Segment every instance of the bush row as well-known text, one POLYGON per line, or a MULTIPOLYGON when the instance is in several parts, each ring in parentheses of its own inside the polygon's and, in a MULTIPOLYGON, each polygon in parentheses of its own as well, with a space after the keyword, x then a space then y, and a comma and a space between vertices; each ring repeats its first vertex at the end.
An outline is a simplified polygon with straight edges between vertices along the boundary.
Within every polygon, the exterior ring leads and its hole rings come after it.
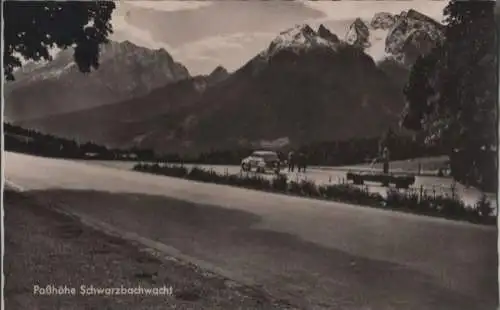
POLYGON ((455 196, 437 195, 429 195, 425 193, 423 195, 412 189, 401 192, 393 189, 389 189, 385 201, 386 206, 392 209, 397 209, 409 212, 458 220, 465 220, 470 222, 496 225, 496 218, 492 217, 494 209, 490 200, 484 195, 478 200, 474 206, 466 205, 462 200, 455 196))
POLYGON ((318 185, 309 180, 289 180, 286 175, 279 175, 269 179, 261 175, 251 173, 229 174, 221 174, 211 170, 207 170, 196 167, 189 169, 183 166, 175 165, 143 164, 136 164, 133 170, 209 183, 222 184, 258 190, 343 202, 367 206, 385 208, 414 213, 492 225, 496 224, 496 219, 492 217, 493 209, 490 201, 484 196, 473 206, 468 206, 456 196, 432 195, 411 189, 402 191, 394 189, 389 189, 385 198, 376 193, 369 193, 367 186, 361 187, 346 183, 340 184, 318 185))

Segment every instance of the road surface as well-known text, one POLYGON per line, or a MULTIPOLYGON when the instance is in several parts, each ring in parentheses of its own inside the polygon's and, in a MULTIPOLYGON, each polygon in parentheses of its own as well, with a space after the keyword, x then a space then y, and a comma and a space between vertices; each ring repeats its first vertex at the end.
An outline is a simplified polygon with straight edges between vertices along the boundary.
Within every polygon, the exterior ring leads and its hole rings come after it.
POLYGON ((217 267, 234 278, 257 284, 277 298, 284 299, 302 309, 384 310, 429 309, 447 310, 466 309, 488 310, 496 309, 498 292, 497 275, 497 228, 331 202, 312 200, 152 175, 66 160, 49 159, 11 153, 6 153, 6 178, 9 183, 22 189, 40 201, 57 205, 71 212, 98 219, 103 222, 175 248, 184 254, 217 267))

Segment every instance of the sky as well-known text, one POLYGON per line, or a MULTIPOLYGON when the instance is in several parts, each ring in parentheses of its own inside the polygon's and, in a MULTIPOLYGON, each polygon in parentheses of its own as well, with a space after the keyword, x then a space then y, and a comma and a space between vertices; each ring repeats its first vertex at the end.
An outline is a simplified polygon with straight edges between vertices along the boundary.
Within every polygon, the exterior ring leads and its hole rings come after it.
POLYGON ((343 39, 349 25, 358 17, 369 21, 377 12, 388 12, 397 14, 412 8, 442 22, 442 11, 448 1, 430 1, 424 0, 402 1, 369 1, 365 0, 351 1, 237 1, 220 0, 218 1, 120 1, 112 19, 114 30, 113 39, 119 41, 127 40, 137 45, 153 49, 164 48, 173 56, 175 60, 184 64, 192 75, 209 73, 220 64, 230 71, 236 70, 268 46, 271 41, 282 31, 299 24, 307 23, 316 29, 321 23, 343 39))

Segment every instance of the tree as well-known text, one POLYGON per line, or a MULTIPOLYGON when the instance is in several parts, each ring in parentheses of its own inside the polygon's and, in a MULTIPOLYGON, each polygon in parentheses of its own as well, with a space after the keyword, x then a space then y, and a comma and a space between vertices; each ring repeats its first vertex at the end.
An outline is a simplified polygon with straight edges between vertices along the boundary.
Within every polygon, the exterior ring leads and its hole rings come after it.
POLYGON ((425 132, 426 142, 430 144, 440 143, 452 154, 459 152, 461 156, 456 157, 455 170, 461 169, 459 178, 474 182, 484 178, 485 170, 496 171, 496 166, 489 165, 477 168, 484 160, 484 153, 497 144, 498 60, 497 36, 495 18, 495 1, 467 1, 451 0, 444 11, 446 25, 445 40, 427 55, 419 58, 413 67, 407 84, 404 91, 407 101, 403 122, 404 127, 425 132))
POLYGON ((108 37, 112 33, 111 16, 115 6, 114 1, 3 1, 4 33, 4 75, 7 80, 14 80, 13 71, 22 66, 22 59, 35 61, 46 60, 52 60, 49 51, 55 48, 64 49, 74 47, 74 59, 81 72, 90 72, 92 68, 97 69, 99 65, 99 45, 108 42, 108 37))

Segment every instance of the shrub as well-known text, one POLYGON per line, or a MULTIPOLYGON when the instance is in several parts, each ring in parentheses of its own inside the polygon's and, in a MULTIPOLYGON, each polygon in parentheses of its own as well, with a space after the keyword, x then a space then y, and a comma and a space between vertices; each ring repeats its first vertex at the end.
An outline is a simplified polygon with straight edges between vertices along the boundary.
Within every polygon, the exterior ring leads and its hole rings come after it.
POLYGON ((290 192, 297 195, 301 195, 302 191, 300 183, 297 181, 291 181, 289 185, 289 192, 290 192))
POLYGON ((157 174, 161 173, 160 172, 160 168, 161 168, 159 164, 152 164, 154 165, 150 165, 148 169, 150 169, 151 172, 157 174))
POLYGON ((138 163, 133 166, 133 170, 138 171, 145 171, 146 167, 147 166, 141 163, 138 163))
POLYGON ((386 205, 390 207, 401 206, 405 201, 405 197, 398 191, 391 188, 387 190, 387 195, 385 201, 386 201, 386 205))
POLYGON ((428 200, 428 196, 424 195, 419 195, 419 193, 413 190, 407 190, 402 192, 398 190, 390 188, 387 192, 387 196, 385 200, 387 206, 393 208, 397 208, 406 209, 423 213, 427 213, 430 209, 431 205, 428 200))
POLYGON ((305 180, 297 181, 291 181, 289 185, 289 192, 301 196, 314 197, 318 197, 322 196, 321 192, 318 186, 313 181, 307 180, 303 179, 305 180))
POLYGON ((275 191, 282 192, 286 192, 288 189, 288 179, 286 175, 284 175, 280 174, 273 179, 271 183, 272 185, 272 189, 275 191))
POLYGON ((140 171, 169 176, 176 177, 184 177, 187 175, 188 171, 185 167, 179 166, 172 166, 166 165, 162 166, 157 163, 153 164, 145 164, 139 163, 139 164, 134 165, 133 170, 140 171))
POLYGON ((186 177, 189 179, 198 181, 205 182, 219 183, 221 178, 214 170, 209 171, 196 167, 194 167, 187 173, 186 177))
POLYGON ((487 217, 491 216, 494 210, 494 209, 491 203, 487 197, 487 196, 483 194, 476 203, 474 208, 479 216, 483 217, 487 217))
POLYGON ((368 191, 364 190, 350 184, 337 184, 335 185, 325 185, 319 187, 319 193, 325 198, 339 201, 362 204, 363 205, 379 206, 383 202, 383 198, 380 194, 370 193, 368 191))
POLYGON ((466 218, 467 214, 467 210, 465 205, 463 201, 454 197, 438 196, 430 198, 432 204, 435 209, 442 215, 447 217, 456 218, 466 218))
POLYGON ((229 175, 224 178, 225 184, 237 186, 242 186, 242 177, 237 175, 229 175))
POLYGON ((175 177, 185 177, 188 173, 188 169, 182 166, 170 166, 166 165, 164 166, 160 166, 156 163, 155 166, 159 166, 159 168, 156 168, 160 174, 175 177))
POLYGON ((229 185, 258 190, 292 193, 300 196, 315 197, 322 197, 327 199, 361 205, 374 206, 386 205, 390 208, 406 210, 422 214, 426 214, 489 224, 496 224, 496 219, 491 216, 494 209, 487 197, 483 195, 476 203, 474 207, 466 206, 456 193, 456 189, 452 187, 452 196, 445 196, 427 195, 423 189, 417 190, 405 190, 389 189, 385 199, 379 194, 371 193, 366 189, 348 183, 318 186, 311 180, 294 180, 289 183, 286 175, 278 175, 271 180, 260 175, 249 173, 236 175, 220 174, 212 170, 207 170, 195 167, 190 170, 182 166, 137 163, 133 170, 189 179, 204 182, 229 185))
POLYGON ((300 194, 305 196, 312 197, 316 197, 320 196, 320 193, 318 187, 313 181, 307 180, 301 180, 299 184, 300 192, 300 194))
POLYGON ((271 182, 265 178, 260 176, 254 175, 250 175, 245 178, 243 184, 252 189, 265 190, 269 190, 273 187, 271 187, 271 182))

